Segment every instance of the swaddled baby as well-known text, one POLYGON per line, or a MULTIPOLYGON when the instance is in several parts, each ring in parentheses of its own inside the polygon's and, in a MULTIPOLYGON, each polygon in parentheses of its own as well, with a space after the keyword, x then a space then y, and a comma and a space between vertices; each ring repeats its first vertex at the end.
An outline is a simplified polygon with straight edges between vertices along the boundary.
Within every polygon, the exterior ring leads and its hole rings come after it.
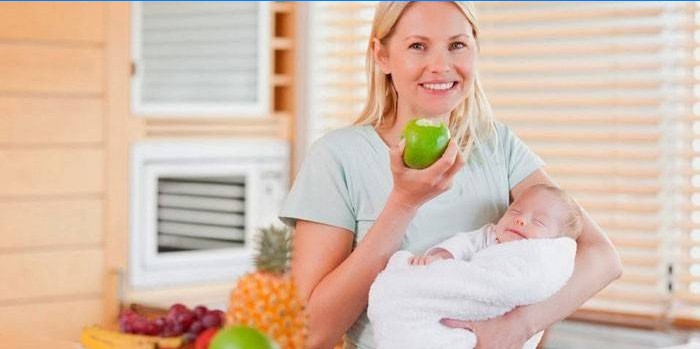
MULTIPOLYGON (((574 241, 582 231, 581 212, 575 202, 561 188, 540 184, 528 188, 508 209, 495 225, 489 224, 475 231, 459 233, 430 249, 422 256, 414 256, 406 251, 398 251, 390 260, 385 270, 378 275, 370 290, 368 313, 373 327, 377 348, 428 349, 470 348, 476 345, 476 336, 467 330, 447 328, 438 322, 443 318, 453 318, 465 320, 482 320, 502 315, 518 306, 540 302, 558 291, 573 273, 576 246, 574 241)), ((525 344, 525 348, 535 348, 541 336, 537 335, 525 344)))

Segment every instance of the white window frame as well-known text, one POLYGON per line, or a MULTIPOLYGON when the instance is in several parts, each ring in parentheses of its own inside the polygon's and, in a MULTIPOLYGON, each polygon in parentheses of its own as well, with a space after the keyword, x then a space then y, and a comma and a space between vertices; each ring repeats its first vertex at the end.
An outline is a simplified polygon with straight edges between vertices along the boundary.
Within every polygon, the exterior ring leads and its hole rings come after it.
POLYGON ((141 99, 142 94, 143 68, 141 31, 142 27, 142 3, 132 3, 132 20, 131 43, 132 61, 136 69, 131 78, 131 104, 132 114, 136 116, 151 118, 178 117, 217 117, 226 118, 249 117, 264 117, 268 115, 270 110, 271 68, 271 19, 272 13, 268 2, 259 2, 258 23, 258 50, 260 59, 258 61, 258 82, 257 101, 250 103, 241 102, 221 103, 143 103, 141 99))

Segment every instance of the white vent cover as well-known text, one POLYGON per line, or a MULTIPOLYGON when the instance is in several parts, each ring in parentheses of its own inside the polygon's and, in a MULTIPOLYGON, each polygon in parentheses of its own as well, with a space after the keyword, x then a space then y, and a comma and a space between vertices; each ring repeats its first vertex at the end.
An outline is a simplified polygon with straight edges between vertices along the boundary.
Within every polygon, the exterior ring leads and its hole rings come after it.
POLYGON ((277 217, 288 188, 289 168, 289 145, 286 141, 268 139, 262 140, 247 139, 231 141, 145 141, 134 144, 131 155, 130 236, 129 280, 131 288, 136 289, 215 281, 232 282, 252 267, 253 238, 260 228, 275 224, 282 225, 277 217))
POLYGON ((239 247, 245 246, 245 227, 246 223, 245 214, 245 177, 239 177, 219 177, 211 178, 189 177, 162 177, 158 179, 157 215, 158 219, 158 252, 198 250, 239 247))
POLYGON ((148 116, 192 116, 205 115, 212 116, 265 115, 269 109, 270 51, 270 17, 269 4, 260 2, 138 2, 132 4, 133 12, 132 48, 135 71, 132 81, 132 105, 134 114, 148 116))

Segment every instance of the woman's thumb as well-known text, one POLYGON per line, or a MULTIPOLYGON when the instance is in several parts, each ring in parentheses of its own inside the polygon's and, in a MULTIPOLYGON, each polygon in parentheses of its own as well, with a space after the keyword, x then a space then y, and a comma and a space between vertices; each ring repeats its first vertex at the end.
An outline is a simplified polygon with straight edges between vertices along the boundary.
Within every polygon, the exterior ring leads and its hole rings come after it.
POLYGON ((392 165, 398 168, 404 167, 403 158, 403 152, 405 148, 405 139, 401 139, 399 143, 394 146, 390 148, 390 152, 392 165))

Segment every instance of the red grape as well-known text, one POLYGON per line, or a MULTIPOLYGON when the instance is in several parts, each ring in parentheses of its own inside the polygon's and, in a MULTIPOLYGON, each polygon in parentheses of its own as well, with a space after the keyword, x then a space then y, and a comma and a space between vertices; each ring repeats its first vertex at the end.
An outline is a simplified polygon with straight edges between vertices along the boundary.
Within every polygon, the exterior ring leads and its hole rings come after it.
POLYGON ((131 325, 134 333, 141 334, 145 334, 149 323, 148 320, 142 317, 138 317, 132 321, 131 325))
POLYGON ((217 314, 219 316, 220 320, 220 324, 224 324, 226 321, 226 314, 221 310, 214 310, 213 313, 217 314))
POLYGON ((204 330, 204 326, 203 326, 201 321, 199 320, 195 320, 190 326, 189 331, 192 333, 198 334, 204 330))
POLYGON ((120 328, 121 332, 126 333, 133 333, 133 330, 131 326, 131 323, 127 322, 120 328))
POLYGON ((159 334, 160 330, 159 326, 157 326, 155 322, 148 322, 145 328, 145 330, 143 334, 154 336, 159 334))
POLYGON ((201 320, 202 324, 205 328, 209 328, 219 326, 221 323, 221 318, 218 313, 210 311, 201 320))
POLYGON ((202 305, 198 305, 193 310, 197 319, 201 319, 208 311, 207 307, 202 305))
POLYGON ((175 321, 178 323, 185 329, 188 329, 192 323, 195 319, 195 317, 194 313, 188 310, 187 311, 176 314, 175 321))

